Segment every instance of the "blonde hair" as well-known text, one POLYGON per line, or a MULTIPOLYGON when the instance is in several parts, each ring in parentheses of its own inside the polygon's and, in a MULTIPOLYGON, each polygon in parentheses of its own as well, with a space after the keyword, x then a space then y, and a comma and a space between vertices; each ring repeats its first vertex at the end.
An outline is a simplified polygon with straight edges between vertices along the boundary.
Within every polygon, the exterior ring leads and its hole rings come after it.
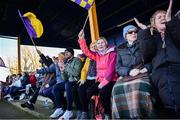
POLYGON ((58 59, 65 59, 65 57, 64 53, 59 53, 58 55, 58 59))
POLYGON ((162 13, 166 14, 166 11, 162 10, 157 10, 152 16, 150 19, 151 26, 154 26, 155 24, 155 17, 158 15, 156 14, 162 13))
POLYGON ((91 42, 89 46, 90 49, 93 45, 94 47, 94 49, 97 50, 96 43, 97 42, 91 42))
MULTIPOLYGON (((97 44, 98 39, 99 40, 103 40, 105 43, 106 47, 108 47, 108 43, 105 37, 99 37, 96 41, 97 44)), ((96 47, 96 43, 95 45, 96 47)))
POLYGON ((96 44, 96 42, 91 42, 89 46, 90 47, 96 44))

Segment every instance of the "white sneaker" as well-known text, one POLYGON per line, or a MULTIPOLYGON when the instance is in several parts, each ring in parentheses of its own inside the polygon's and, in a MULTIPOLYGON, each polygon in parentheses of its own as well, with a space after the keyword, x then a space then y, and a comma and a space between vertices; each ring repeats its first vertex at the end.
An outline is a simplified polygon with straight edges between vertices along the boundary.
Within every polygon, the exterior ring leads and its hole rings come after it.
POLYGON ((24 93, 20 95, 19 100, 21 100, 25 98, 25 94, 24 93))
POLYGON ((12 96, 10 94, 6 94, 8 95, 4 96, 4 98, 10 98, 12 96))
POLYGON ((10 99, 9 97, 7 101, 13 101, 14 99, 10 97, 10 99))
POLYGON ((57 108, 54 112, 54 113, 50 115, 50 118, 57 118, 61 115, 62 115, 64 111, 63 110, 62 108, 57 108))
POLYGON ((67 120, 71 118, 72 118, 73 114, 73 112, 71 111, 66 110, 66 112, 57 120, 62 120, 63 119, 67 120))

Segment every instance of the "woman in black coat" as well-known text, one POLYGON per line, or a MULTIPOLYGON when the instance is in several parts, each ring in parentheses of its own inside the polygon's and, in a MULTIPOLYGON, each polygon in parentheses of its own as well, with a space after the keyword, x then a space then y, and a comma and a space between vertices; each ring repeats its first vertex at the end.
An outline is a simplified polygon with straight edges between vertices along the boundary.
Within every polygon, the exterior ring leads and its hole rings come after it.
POLYGON ((139 32, 139 36, 138 37, 140 41, 141 48, 145 64, 152 61, 153 68, 152 75, 152 84, 153 84, 155 88, 154 93, 157 93, 157 95, 160 99, 160 100, 163 105, 165 111, 166 109, 167 115, 166 113, 164 114, 168 117, 176 117, 174 118, 180 117, 180 20, 177 16, 173 17, 168 23, 166 17, 166 12, 161 10, 157 10, 153 15, 151 19, 151 28, 148 28, 139 32))
POLYGON ((139 42, 137 38, 137 32, 138 32, 136 27, 132 25, 129 25, 123 28, 123 36, 126 41, 125 43, 119 46, 118 45, 117 51, 116 72, 118 73, 119 77, 118 81, 115 84, 112 91, 112 118, 115 119, 136 119, 151 118, 153 114, 152 113, 153 109, 150 95, 151 87, 150 81, 148 73, 152 72, 151 71, 151 63, 147 64, 143 64, 143 60, 141 56, 139 46, 139 42))

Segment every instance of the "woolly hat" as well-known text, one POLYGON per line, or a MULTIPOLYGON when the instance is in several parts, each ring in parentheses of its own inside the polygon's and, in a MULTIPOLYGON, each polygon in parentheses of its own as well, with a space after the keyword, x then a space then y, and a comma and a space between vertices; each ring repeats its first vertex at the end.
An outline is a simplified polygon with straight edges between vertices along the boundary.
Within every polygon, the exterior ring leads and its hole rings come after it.
POLYGON ((71 53, 73 55, 74 55, 74 51, 73 48, 66 48, 65 52, 66 51, 67 51, 71 53))
POLYGON ((123 28, 123 36, 125 40, 127 38, 125 38, 127 33, 129 30, 130 29, 136 29, 137 31, 137 28, 133 25, 129 25, 123 28))

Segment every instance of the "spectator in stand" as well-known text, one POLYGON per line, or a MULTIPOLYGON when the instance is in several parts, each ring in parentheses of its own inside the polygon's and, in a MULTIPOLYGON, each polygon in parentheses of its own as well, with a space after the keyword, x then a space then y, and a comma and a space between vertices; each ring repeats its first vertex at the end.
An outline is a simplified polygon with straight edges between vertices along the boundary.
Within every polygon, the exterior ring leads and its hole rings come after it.
POLYGON ((20 92, 20 91, 18 90, 23 89, 22 83, 21 80, 22 82, 21 78, 21 74, 17 74, 19 75, 12 75, 12 77, 13 81, 11 85, 9 85, 8 92, 6 96, 4 96, 4 98, 8 98, 8 101, 10 101, 14 100, 14 98, 19 96, 20 92))
POLYGON ((21 81, 21 85, 23 89, 25 89, 27 84, 29 83, 29 76, 27 72, 23 72, 22 74, 21 81))
POLYGON ((97 49, 97 51, 95 52, 89 50, 86 44, 86 42, 84 32, 85 31, 81 30, 78 36, 79 36, 79 40, 78 41, 81 49, 86 56, 96 61, 96 65, 97 75, 96 81, 91 87, 87 89, 87 93, 88 99, 89 101, 93 95, 100 95, 100 98, 102 102, 103 106, 105 110, 104 112, 105 114, 105 118, 109 118, 111 115, 111 109, 110 105, 111 105, 110 101, 112 88, 115 83, 117 79, 117 75, 115 71, 116 55, 117 54, 115 48, 116 47, 112 47, 108 46, 108 43, 106 39, 102 37, 98 38, 95 44, 97 49))
MULTIPOLYGON (((79 81, 78 80, 79 86, 77 90, 78 92, 77 96, 79 96, 79 101, 76 102, 80 102, 80 106, 81 106, 80 110, 81 112, 77 118, 78 119, 90 119, 89 110, 88 108, 89 104, 90 101, 87 98, 87 92, 86 94, 87 89, 91 87, 95 82, 96 78, 96 61, 92 60, 94 59, 86 58, 85 63, 81 71, 81 77, 79 81)), ((91 43, 90 46, 90 50, 95 52, 95 43, 91 43)))
POLYGON ((66 48, 65 53, 66 63, 62 63, 60 67, 62 77, 65 82, 66 80, 65 87, 66 96, 67 106, 67 110, 65 112, 59 119, 68 119, 72 118, 73 114, 72 109, 73 97, 72 93, 72 89, 77 86, 77 81, 78 81, 80 77, 80 73, 82 68, 82 62, 79 58, 75 57, 74 56, 74 50, 71 48, 66 48))
POLYGON ((112 118, 115 119, 136 119, 151 118, 152 116, 152 104, 150 94, 151 90, 151 86, 149 77, 147 73, 147 72, 151 73, 151 63, 147 64, 144 65, 143 62, 142 57, 140 53, 139 42, 137 38, 137 35, 138 31, 136 27, 132 25, 129 25, 123 28, 123 36, 126 41, 126 42, 117 47, 117 51, 116 72, 118 73, 119 77, 118 81, 116 83, 113 88, 112 93, 112 118))
POLYGON ((8 94, 9 86, 11 83, 12 85, 11 76, 9 74, 6 78, 6 80, 5 84, 4 84, 2 89, 3 97, 4 97, 8 94))
POLYGON ((30 74, 29 72, 29 83, 31 86, 34 91, 36 88, 36 84, 37 80, 35 74, 35 72, 31 72, 30 74))
POLYGON ((161 10, 157 10, 152 16, 150 20, 152 26, 148 28, 141 31, 140 31, 139 35, 140 43, 145 64, 152 61, 153 68, 152 75, 152 83, 154 87, 154 95, 156 102, 162 103, 163 114, 164 113, 162 117, 165 118, 180 118, 180 79, 179 81, 180 75, 180 17, 179 19, 180 12, 177 13, 171 20, 167 19, 166 14, 167 16, 166 11, 161 10))
MULTIPOLYGON (((34 104, 36 103, 38 95, 39 95, 39 92, 42 87, 41 85, 38 85, 37 88, 34 93, 32 97, 26 102, 21 104, 21 107, 26 107, 32 110, 34 110, 34 104)), ((50 67, 51 64, 53 64, 53 62, 51 58, 43 56, 45 55, 43 54, 38 50, 37 51, 37 52, 39 55, 41 59, 40 60, 41 64, 42 62, 42 66, 45 70, 47 68, 45 67, 50 67)), ((48 74, 43 75, 45 76, 43 80, 43 83, 45 83, 47 79, 49 86, 51 86, 55 84, 54 75, 48 73, 48 74)))
POLYGON ((55 85, 53 85, 53 87, 51 89, 51 94, 53 95, 56 107, 56 109, 53 114, 50 115, 50 118, 57 118, 62 115, 66 108, 65 108, 66 106, 64 98, 65 85, 65 81, 62 78, 62 77, 59 65, 59 61, 62 61, 60 62, 64 63, 65 59, 64 53, 63 52, 59 54, 58 57, 54 57, 55 68, 56 72, 56 81, 57 81, 55 85))
MULTIPOLYGON (((170 0, 168 9, 167 10, 166 16, 166 20, 169 21, 171 20, 171 16, 172 10, 173 0, 170 0)), ((140 23, 138 19, 136 18, 134 18, 135 21, 139 28, 143 29, 147 29, 147 28, 152 26, 150 25, 146 26, 145 24, 140 23)))
POLYGON ((53 63, 52 59, 48 56, 44 56, 43 52, 42 54, 40 50, 37 50, 38 55, 39 53, 40 59, 40 63, 44 64, 42 66, 42 68, 45 64, 45 66, 49 66, 53 63))
POLYGON ((86 57, 84 54, 78 54, 77 56, 80 60, 81 58, 81 60, 83 64, 84 65, 86 57))

